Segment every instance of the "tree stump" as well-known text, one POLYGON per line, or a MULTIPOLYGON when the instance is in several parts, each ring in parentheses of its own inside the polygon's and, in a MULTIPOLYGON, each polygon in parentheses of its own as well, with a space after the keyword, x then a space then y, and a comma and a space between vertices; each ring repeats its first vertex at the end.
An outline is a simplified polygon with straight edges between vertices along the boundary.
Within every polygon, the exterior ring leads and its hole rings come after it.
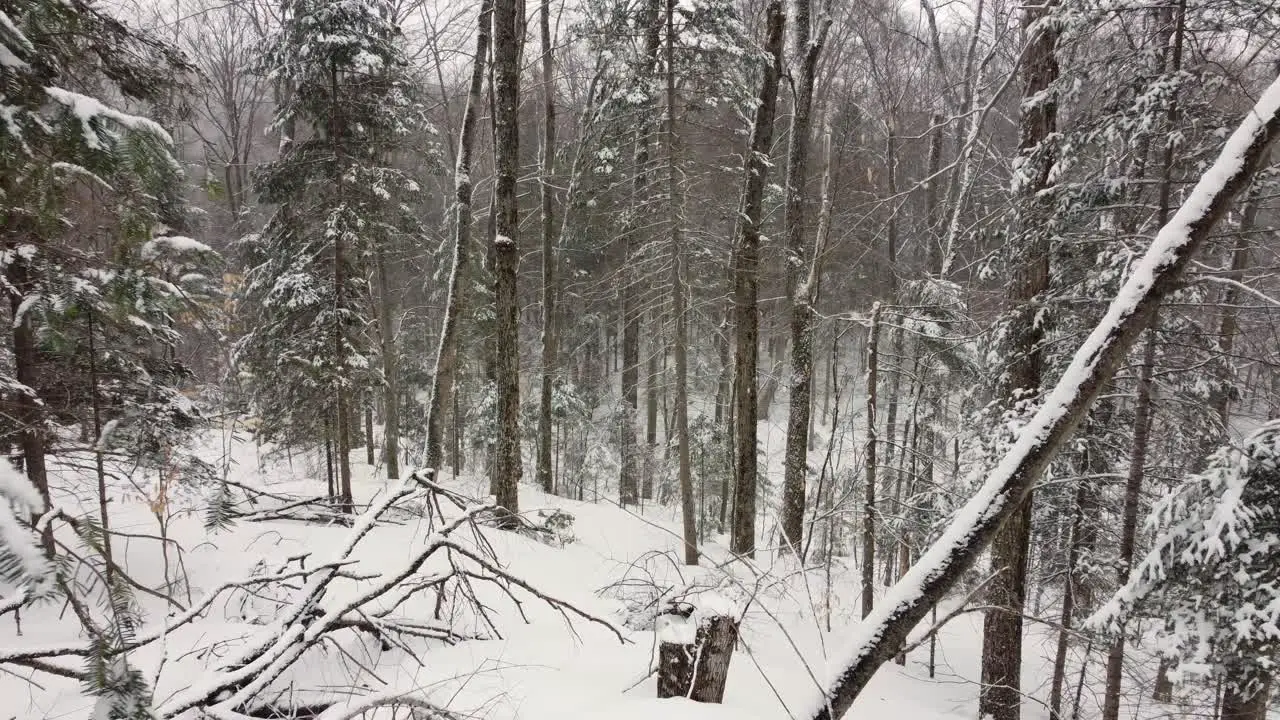
POLYGON ((1237 689, 1229 687, 1225 690, 1222 700, 1220 716, 1221 720, 1266 720, 1270 690, 1270 681, 1261 688, 1256 690, 1252 695, 1244 696, 1237 689))
POLYGON ((659 618, 658 698, 686 697, 699 702, 722 703, 730 663, 738 634, 738 621, 733 617, 722 615, 697 617, 690 605, 679 605, 659 618))

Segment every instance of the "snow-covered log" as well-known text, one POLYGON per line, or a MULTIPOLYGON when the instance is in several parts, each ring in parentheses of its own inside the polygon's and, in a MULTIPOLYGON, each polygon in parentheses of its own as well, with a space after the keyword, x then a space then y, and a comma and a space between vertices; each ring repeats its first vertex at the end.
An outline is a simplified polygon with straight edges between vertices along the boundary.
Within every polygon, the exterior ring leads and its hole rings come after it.
POLYGON ((1075 429, 1147 323, 1161 299, 1176 289, 1186 265, 1233 203, 1234 196, 1248 186, 1280 128, 1280 81, 1278 77, 1250 110, 1169 223, 1162 227, 1145 255, 1135 265, 1101 321, 1076 352, 1064 374, 975 495, 956 514, 950 526, 917 563, 882 599, 874 612, 859 625, 846 650, 836 657, 827 692, 802 714, 806 717, 824 720, 844 716, 880 666, 896 654, 913 628, 976 561, 1003 523, 1013 512, 1075 429))

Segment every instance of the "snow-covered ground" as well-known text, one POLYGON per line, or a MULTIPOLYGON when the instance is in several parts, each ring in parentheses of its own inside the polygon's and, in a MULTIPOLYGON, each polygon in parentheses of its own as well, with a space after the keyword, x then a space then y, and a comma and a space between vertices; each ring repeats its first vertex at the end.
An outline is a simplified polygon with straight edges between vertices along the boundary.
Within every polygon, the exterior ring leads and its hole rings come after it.
MULTIPOLYGON (((434 641, 387 650, 355 630, 343 630, 270 686, 282 699, 318 698, 352 685, 361 693, 410 694, 471 717, 539 719, 594 718, 789 718, 816 701, 820 682, 831 676, 826 657, 838 657, 859 617, 857 568, 845 566, 799 572, 794 560, 763 553, 752 566, 731 557, 720 544, 707 543, 701 569, 679 567, 679 522, 672 509, 652 507, 638 513, 605 502, 585 503, 545 495, 526 483, 521 490, 521 507, 528 517, 551 507, 573 515, 573 541, 559 548, 524 535, 487 528, 483 533, 503 568, 540 590, 620 629, 624 643, 608 627, 567 616, 536 597, 517 589, 518 605, 492 589, 476 591, 489 607, 496 633, 467 612, 453 614, 454 629, 491 636, 450 645, 434 641), (713 587, 747 608, 722 707, 655 698, 655 632, 630 628, 655 587, 713 587)), ((111 510, 116 552, 139 585, 158 588, 173 583, 176 605, 144 593, 136 594, 147 618, 138 636, 157 631, 222 584, 259 573, 321 561, 341 548, 351 531, 348 527, 289 521, 241 522, 222 532, 207 532, 203 519, 207 492, 172 490, 167 504, 155 503, 154 485, 119 482, 113 488, 111 510), (161 532, 172 541, 169 553, 161 553, 161 532)), ((163 713, 209 681, 232 654, 275 622, 291 591, 278 586, 269 597, 224 592, 203 618, 129 656, 155 688, 156 705, 163 713)), ((982 615, 961 614, 938 634, 935 678, 928 677, 928 644, 911 653, 905 666, 886 665, 854 707, 862 718, 973 718, 976 706, 982 615)), ((210 433, 203 454, 227 466, 233 481, 283 494, 318 495, 325 490, 314 459, 264 459, 250 439, 210 433)), ((0 718, 86 718, 95 703, 75 681, 8 665, 0 680, 0 718)), ((60 604, 48 603, 23 611, 20 630, 12 614, 0 619, 0 655, 55 645, 80 648, 85 641, 71 612, 60 604)), ((424 518, 398 517, 373 529, 354 555, 353 573, 388 573, 398 568, 433 535, 424 518)), ((1045 718, 1054 631, 1030 627, 1023 684, 1028 696, 1023 717, 1045 718)), ((87 468, 56 467, 57 502, 88 512, 95 483, 87 468)), ((358 450, 352 454, 356 503, 366 504, 389 491, 358 450)), ((1082 717, 1095 717, 1100 700, 1100 665, 1096 651, 1081 693, 1082 717)), ((479 481, 464 476, 446 484, 470 496, 485 495, 479 481)), ((324 608, 340 602, 361 585, 353 582, 322 598, 324 608)), ((427 621, 431 608, 409 603, 401 612, 427 621)), ((1078 665, 1072 664, 1066 706, 1074 698, 1078 665)), ((1140 716, 1157 718, 1174 708, 1143 707, 1140 716)), ((767 443, 781 445, 773 429, 762 423, 767 443)))

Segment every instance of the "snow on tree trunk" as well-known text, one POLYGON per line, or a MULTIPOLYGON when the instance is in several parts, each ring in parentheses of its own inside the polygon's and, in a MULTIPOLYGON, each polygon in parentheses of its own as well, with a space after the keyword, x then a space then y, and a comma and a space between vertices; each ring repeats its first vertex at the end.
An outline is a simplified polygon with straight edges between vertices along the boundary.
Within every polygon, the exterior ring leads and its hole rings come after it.
POLYGON ((495 212, 496 234, 493 242, 496 322, 495 379, 497 387, 498 421, 496 446, 490 490, 500 507, 513 514, 519 513, 518 488, 522 472, 519 419, 519 311, 517 287, 519 212, 517 192, 519 165, 519 106, 520 43, 516 31, 521 13, 516 0, 494 0, 493 19, 496 181, 495 186, 495 212))
POLYGON ((766 10, 766 39, 764 48, 768 61, 765 66, 752 127, 751 141, 744 158, 744 176, 733 267, 733 299, 735 327, 734 383, 735 473, 731 551, 750 557, 754 557, 757 483, 757 393, 758 387, 757 370, 759 334, 758 297, 760 244, 764 194, 769 164, 768 155, 772 140, 780 75, 785 21, 781 0, 770 0, 766 10))
POLYGON ((874 564, 876 541, 875 537, 877 445, 876 424, 878 370, 878 351, 879 325, 881 309, 877 302, 873 307, 868 332, 866 370, 866 433, 864 459, 864 497, 862 521, 861 596, 861 611, 864 620, 874 608, 874 564))
POLYGON ((824 22, 816 38, 811 38, 811 0, 797 0, 792 25, 794 41, 793 75, 798 75, 791 125, 786 184, 787 281, 791 300, 791 351, 789 381, 790 393, 784 468, 782 527, 785 544, 798 558, 802 553, 805 500, 805 485, 808 473, 809 428, 811 424, 813 363, 812 330, 817 279, 813 271, 801 282, 807 249, 805 239, 806 196, 805 191, 812 122, 812 103, 817 64, 824 44, 828 23, 824 22))
MULTIPOLYGON (((439 472, 443 462, 443 424, 447 407, 444 402, 446 396, 456 399, 455 386, 458 349, 458 320, 465 302, 463 274, 466 270, 472 218, 473 181, 471 176, 477 123, 482 104, 482 91, 486 74, 485 60, 488 55, 493 0, 483 0, 480 6, 475 58, 460 132, 459 147, 454 179, 455 191, 453 226, 454 237, 453 260, 449 283, 445 314, 433 375, 431 397, 427 420, 426 466, 439 472)), ((455 427, 455 437, 460 436, 461 430, 455 427)), ((455 472, 460 470, 455 460, 455 472)))
MULTIPOLYGON (((1019 148, 1013 182, 1013 198, 1016 208, 1009 247, 1013 276, 1006 293, 1010 315, 1001 351, 1006 363, 997 396, 1007 410, 1023 399, 1037 397, 1043 384, 1044 295, 1049 289, 1050 224, 1054 210, 1049 189, 1055 156, 1051 144, 1057 129, 1057 100, 1053 88, 1060 74, 1055 52, 1058 36, 1051 2, 1024 8, 1021 22, 1028 52, 1021 71, 1024 87, 1021 107, 1019 148)), ((998 573, 989 585, 987 601, 995 609, 984 614, 979 716, 990 716, 995 720, 1016 720, 1020 719, 1023 622, 1032 519, 1032 496, 1028 492, 997 534, 991 548, 992 571, 998 573)))

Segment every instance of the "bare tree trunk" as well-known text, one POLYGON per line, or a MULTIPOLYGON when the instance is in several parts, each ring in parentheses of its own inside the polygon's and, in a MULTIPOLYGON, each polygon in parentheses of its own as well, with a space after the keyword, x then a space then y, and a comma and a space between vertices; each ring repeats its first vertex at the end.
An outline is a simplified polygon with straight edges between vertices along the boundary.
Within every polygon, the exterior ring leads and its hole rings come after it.
MULTIPOLYGON (((1118 558, 1118 583, 1121 588, 1128 581, 1136 549, 1136 536, 1151 419, 1152 399, 1152 379, 1157 339, 1154 328, 1149 329, 1139 372, 1134 413, 1134 424, 1129 467, 1126 480, 1118 558)), ((1108 651, 1102 716, 1104 720, 1115 720, 1119 718, 1122 676, 1125 653, 1124 633, 1118 633, 1108 651)))
MULTIPOLYGON (((639 476, 640 470, 637 428, 639 405, 639 383, 641 316, 635 284, 638 276, 633 267, 636 261, 633 256, 643 244, 639 235, 638 218, 648 184, 650 128, 649 119, 652 98, 646 95, 645 107, 640 108, 640 126, 636 133, 630 225, 624 229, 624 244, 622 276, 622 319, 623 325, 621 378, 623 407, 620 444, 621 460, 619 492, 622 505, 638 503, 640 496, 639 476)), ((657 62, 662 23, 662 0, 647 0, 645 7, 645 62, 639 76, 646 82, 653 77, 657 62)))
POLYGON ((728 336, 728 314, 715 331, 715 342, 717 354, 721 369, 717 379, 717 386, 714 419, 717 425, 728 422, 727 419, 730 414, 728 408, 731 403, 732 391, 731 379, 732 369, 732 361, 728 336))
POLYGON ((552 414, 553 378, 556 368, 555 306, 556 302, 555 270, 556 266, 552 178, 553 174, 556 137, 552 42, 550 26, 550 0, 542 0, 539 19, 542 52, 543 118, 540 189, 541 209, 542 258, 542 367, 536 474, 539 486, 547 493, 555 492, 555 481, 552 463, 552 439, 553 431, 552 414))
POLYGON ((734 513, 731 541, 731 551, 754 558, 757 481, 757 421, 758 301, 759 259, 764 190, 768 172, 767 158, 772 140, 781 67, 785 18, 781 0, 770 0, 766 9, 766 40, 763 48, 770 61, 765 67, 752 128, 751 141, 744 158, 744 182, 741 199, 734 267, 735 353, 734 393, 735 413, 735 456, 734 513))
MULTIPOLYGON (((1151 416, 1152 376, 1157 338, 1154 327, 1149 330, 1138 382, 1132 448, 1126 486, 1119 569, 1121 585, 1127 581, 1134 556, 1138 512, 1144 476, 1151 416)), ((1162 61, 1169 71, 1177 73, 1181 68, 1184 31, 1185 0, 1181 0, 1176 9, 1166 7, 1157 10, 1162 16, 1161 48, 1168 61, 1162 61)), ((1124 655, 1124 637, 1122 632, 1115 638, 1108 652, 1103 712, 1103 720, 1118 720, 1119 706, 1124 655)), ((1156 225, 1161 227, 1166 223, 1172 202, 1174 145, 1166 142, 1162 158, 1156 225)), ((1159 665, 1152 697, 1158 701, 1167 702, 1172 701, 1172 684, 1168 679, 1168 663, 1162 659, 1159 665)), ((1175 133, 1179 114, 1176 91, 1170 99, 1165 118, 1168 132, 1175 133)))
POLYGON ((1250 696, 1245 697, 1229 686, 1223 694, 1220 717, 1221 720, 1266 720, 1270 690, 1270 680, 1265 685, 1250 696))
MULTIPOLYGON (((829 21, 823 21, 816 38, 811 38, 811 0, 796 0, 792 25, 794 44, 793 75, 796 79, 786 180, 785 219, 788 294, 791 300, 791 371, 789 375, 790 395, 784 468, 783 505, 781 524, 785 546, 799 558, 802 551, 809 440, 812 411, 812 381, 813 369, 812 328, 818 292, 821 248, 816 248, 808 276, 801 286, 801 271, 807 255, 805 232, 807 168, 812 124, 812 102, 817 63, 824 45, 829 21)), ((829 200, 829 149, 822 191, 824 204, 829 200)))
POLYGON ((868 332, 866 369, 866 438, 864 454, 864 491, 861 569, 862 617, 866 618, 874 608, 874 576, 876 496, 876 469, 877 434, 876 423, 878 368, 878 340, 881 309, 877 302, 873 307, 868 332))
MULTIPOLYGON (((930 118, 934 129, 930 136, 930 142, 926 170, 928 180, 925 184, 926 219, 928 224, 928 247, 926 255, 928 271, 936 276, 940 276, 942 268, 942 247, 940 233, 940 212, 938 187, 945 127, 941 114, 935 114, 930 118)), ((930 0, 922 0, 922 3, 931 9, 930 0)))
POLYGON ((333 446, 334 446, 331 420, 326 419, 325 423, 325 441, 324 445, 325 451, 326 468, 327 490, 329 500, 334 502, 337 498, 337 489, 335 472, 333 446))
MULTIPOLYGON (((95 472, 97 480, 99 515, 101 530, 102 555, 105 563, 104 572, 104 579, 109 591, 113 581, 115 567, 112 550, 105 467, 104 466, 102 429, 103 423, 99 390, 99 379, 94 324, 94 313, 91 307, 87 312, 90 385, 93 426, 95 472)), ((167 468, 160 471, 166 472, 167 468)))
POLYGON ((375 253, 376 270, 378 274, 379 308, 378 324, 384 382, 383 403, 384 449, 383 455, 388 479, 399 479, 399 393, 398 368, 393 323, 392 303, 384 250, 380 246, 375 253))
MULTIPOLYGON (((455 421, 458 416, 455 393, 458 347, 458 320, 465 302, 465 275, 473 215, 472 208, 473 186, 472 175, 476 126, 481 107, 489 45, 493 0, 482 0, 479 10, 476 48, 467 100, 462 121, 455 175, 455 196, 453 226, 453 257, 444 320, 437 352, 427 424, 426 466, 439 474, 443 461, 443 436, 442 425, 447 406, 444 401, 446 396, 453 398, 455 421)), ((454 469, 459 470, 460 429, 455 428, 454 469)))
MULTIPOLYGON (((1052 210, 1039 194, 1049 187, 1053 153, 1043 146, 1056 131, 1056 100, 1048 94, 1059 73, 1056 57, 1057 28, 1048 18, 1056 1, 1023 8, 1022 27, 1027 47, 1022 72, 1024 85, 1019 148, 1024 165, 1015 172, 1014 191, 1019 207, 1013 233, 1017 245, 1013 249, 1014 277, 1006 296, 1013 313, 1007 338, 1005 380, 998 396, 1012 408, 1022 393, 1035 398, 1041 388, 1043 323, 1038 318, 1042 310, 1038 302, 1049 286, 1049 244, 1047 227, 1052 210)), ((979 715, 998 720, 1019 720, 1022 699, 1021 684, 1023 610, 1026 597, 1026 575, 1032 516, 1032 501, 1029 493, 995 538, 991 553, 993 569, 999 573, 989 585, 989 604, 998 609, 986 612, 983 627, 982 684, 979 700, 979 715)))
POLYGON ((518 213, 517 180, 519 168, 519 55, 522 39, 517 32, 521 13, 519 0, 493 0, 494 55, 496 202, 494 256, 496 335, 495 362, 498 414, 496 449, 490 491, 499 506, 511 514, 519 513, 518 488, 522 472, 519 421, 519 349, 517 280, 518 252, 518 213))
POLYGON ((643 475, 640 483, 642 500, 652 500, 654 491, 653 485, 654 473, 653 463, 656 459, 658 406, 658 384, 660 379, 658 361, 658 355, 662 352, 661 344, 658 340, 661 334, 661 322, 658 316, 659 312, 650 312, 650 340, 646 349, 648 354, 646 372, 646 421, 643 475))
MULTIPOLYGON (((900 488, 901 479, 894 465, 894 458, 898 451, 897 432, 899 397, 903 370, 901 366, 904 340, 902 327, 903 315, 891 315, 892 323, 890 327, 888 361, 882 371, 888 381, 882 464, 885 471, 882 475, 884 493, 888 495, 891 481, 900 488)), ((897 209, 891 199, 891 210, 886 225, 886 243, 888 271, 889 301, 893 306, 900 302, 898 276, 900 271, 897 260, 899 241, 897 209)), ((885 147, 885 157, 888 198, 897 198, 896 134, 897 124, 897 108, 894 104, 890 109, 885 147)), ((891 552, 885 555, 886 567, 885 584, 889 584, 893 556, 891 552)))
POLYGON ((365 436, 366 464, 370 466, 375 466, 377 461, 374 447, 373 410, 371 397, 364 397, 364 404, 363 413, 365 436))
POLYGON ((686 267, 683 234, 683 197, 680 184, 680 162, 677 127, 678 98, 676 92, 674 58, 674 8, 677 0, 669 0, 665 3, 666 118, 668 200, 670 205, 672 311, 674 318, 674 336, 673 349, 675 372, 674 405, 678 468, 678 483, 680 488, 685 565, 697 566, 699 562, 697 519, 691 469, 688 411, 688 292, 685 276, 686 267))
POLYGON ((879 609, 858 627, 858 643, 822 701, 816 703, 809 717, 824 720, 843 716, 883 663, 891 658, 931 607, 970 570, 1004 524, 1017 512, 1040 476, 1078 426, 1163 299, 1178 287, 1182 274, 1196 252, 1232 205, 1235 196, 1253 180, 1267 149, 1280 133, 1280 78, 1264 92, 1260 101, 1246 114, 1212 166, 1207 169, 1176 216, 1158 232, 1150 250, 1138 260, 1101 321, 1076 352, 1060 380, 970 501, 956 513, 957 519, 893 590, 879 609))
MULTIPOLYGON (((346 513, 354 513, 354 504, 352 495, 350 457, 351 444, 348 377, 346 376, 347 344, 342 324, 344 316, 345 264, 344 233, 335 233, 333 253, 333 293, 334 325, 333 332, 334 364, 339 374, 335 381, 336 445, 335 452, 337 456, 339 503, 341 510, 346 513)), ((338 95, 337 68, 330 65, 330 101, 335 104, 331 110, 330 125, 330 138, 335 159, 341 157, 337 136, 337 128, 341 125, 336 103, 338 95)), ((338 197, 342 197, 342 192, 344 174, 339 168, 334 177, 338 197)))
MULTIPOLYGON (((1064 582, 1060 624, 1055 652, 1049 704, 1050 720, 1062 720, 1062 694, 1065 681, 1067 652, 1074 619, 1077 594, 1076 575, 1082 548, 1081 538, 1087 497, 1091 480, 1078 480, 1074 498, 1067 564, 1064 582)), ((1086 450, 1085 462, 1080 465, 1086 474, 1092 470, 1086 450)))

